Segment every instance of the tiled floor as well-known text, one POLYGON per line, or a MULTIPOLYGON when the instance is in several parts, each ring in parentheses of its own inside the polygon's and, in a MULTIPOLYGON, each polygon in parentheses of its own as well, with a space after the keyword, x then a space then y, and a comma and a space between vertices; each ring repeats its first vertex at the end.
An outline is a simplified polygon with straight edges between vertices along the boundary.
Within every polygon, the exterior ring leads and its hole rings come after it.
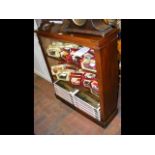
POLYGON ((45 80, 36 75, 34 75, 34 119, 35 117, 34 124, 35 134, 48 135, 94 135, 117 134, 117 135, 121 134, 121 97, 120 99, 121 90, 120 90, 118 103, 119 112, 117 115, 109 125, 105 129, 88 119, 79 113, 73 110, 69 107, 56 98, 54 94, 54 90, 52 84, 51 84, 45 80))

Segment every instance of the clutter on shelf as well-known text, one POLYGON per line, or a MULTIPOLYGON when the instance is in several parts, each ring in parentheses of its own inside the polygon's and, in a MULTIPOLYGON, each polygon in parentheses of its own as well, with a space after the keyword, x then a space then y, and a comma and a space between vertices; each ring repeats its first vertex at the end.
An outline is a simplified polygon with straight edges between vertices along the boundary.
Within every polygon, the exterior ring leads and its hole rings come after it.
POLYGON ((49 56, 51 57, 60 59, 64 61, 65 62, 57 65, 51 66, 51 71, 53 76, 55 76, 57 80, 67 81, 71 83, 72 85, 77 86, 85 87, 85 88, 89 89, 92 94, 97 95, 98 95, 98 83, 96 79, 96 64, 94 54, 94 50, 90 48, 81 46, 75 44, 67 43, 57 42, 53 41, 48 47, 46 51, 49 56))

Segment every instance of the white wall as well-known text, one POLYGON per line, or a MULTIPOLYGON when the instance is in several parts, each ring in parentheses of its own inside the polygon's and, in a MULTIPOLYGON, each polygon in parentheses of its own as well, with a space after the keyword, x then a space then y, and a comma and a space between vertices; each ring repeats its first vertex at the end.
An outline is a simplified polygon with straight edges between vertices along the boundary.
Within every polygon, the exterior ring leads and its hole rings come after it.
MULTIPOLYGON (((34 32, 34 73, 40 76, 46 80, 50 81, 51 82, 50 76, 48 72, 46 64, 42 53, 41 48, 39 44, 39 42, 36 34, 34 32)), ((35 19, 34 22, 34 29, 37 29, 37 25, 35 19)))

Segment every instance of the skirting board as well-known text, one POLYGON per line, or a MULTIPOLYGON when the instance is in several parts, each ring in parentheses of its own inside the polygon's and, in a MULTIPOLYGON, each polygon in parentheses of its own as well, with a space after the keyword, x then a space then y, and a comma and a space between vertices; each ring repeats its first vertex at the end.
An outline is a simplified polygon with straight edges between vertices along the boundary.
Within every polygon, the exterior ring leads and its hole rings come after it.
POLYGON ((34 69, 34 73, 37 74, 37 75, 51 83, 52 83, 51 79, 47 77, 38 71, 34 69))

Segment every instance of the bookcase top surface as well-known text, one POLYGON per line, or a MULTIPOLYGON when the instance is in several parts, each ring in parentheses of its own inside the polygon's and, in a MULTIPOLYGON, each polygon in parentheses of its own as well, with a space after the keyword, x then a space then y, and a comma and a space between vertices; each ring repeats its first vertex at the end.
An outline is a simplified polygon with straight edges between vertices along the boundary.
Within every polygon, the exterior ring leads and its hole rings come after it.
POLYGON ((113 29, 113 30, 109 32, 106 36, 102 37, 103 36, 98 36, 85 34, 71 33, 53 33, 42 31, 34 31, 40 36, 47 37, 52 39, 55 40, 70 42, 77 43, 75 44, 80 44, 86 46, 94 48, 94 49, 102 47, 102 45, 114 35, 116 36, 117 32, 117 29, 113 29))

